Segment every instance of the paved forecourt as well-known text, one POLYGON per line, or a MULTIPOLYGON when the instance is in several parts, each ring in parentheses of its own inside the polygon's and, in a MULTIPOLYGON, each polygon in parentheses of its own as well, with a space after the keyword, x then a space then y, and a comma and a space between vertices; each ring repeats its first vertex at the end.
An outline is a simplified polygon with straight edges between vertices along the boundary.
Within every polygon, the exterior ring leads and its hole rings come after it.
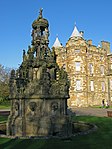
POLYGON ((88 108, 80 107, 76 108, 78 107, 75 108, 71 111, 75 112, 76 116, 86 115, 91 116, 105 117, 108 117, 107 111, 111 111, 112 113, 112 108, 102 109, 104 108, 98 108, 86 107, 88 108))

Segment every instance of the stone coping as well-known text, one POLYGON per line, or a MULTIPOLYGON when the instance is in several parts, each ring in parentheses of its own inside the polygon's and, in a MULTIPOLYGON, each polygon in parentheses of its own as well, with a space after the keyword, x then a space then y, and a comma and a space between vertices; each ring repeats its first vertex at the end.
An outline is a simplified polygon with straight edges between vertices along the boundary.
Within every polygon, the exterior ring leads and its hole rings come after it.
POLYGON ((99 128, 94 124, 88 123, 80 121, 72 123, 74 124, 75 123, 85 125, 89 125, 93 128, 91 128, 86 131, 84 131, 72 134, 73 135, 63 136, 25 136, 27 137, 19 136, 9 136, 2 134, 0 134, 0 138, 4 138, 17 139, 53 139, 51 138, 58 139, 63 139, 67 140, 72 137, 74 137, 80 135, 86 135, 93 132, 97 130, 99 128))

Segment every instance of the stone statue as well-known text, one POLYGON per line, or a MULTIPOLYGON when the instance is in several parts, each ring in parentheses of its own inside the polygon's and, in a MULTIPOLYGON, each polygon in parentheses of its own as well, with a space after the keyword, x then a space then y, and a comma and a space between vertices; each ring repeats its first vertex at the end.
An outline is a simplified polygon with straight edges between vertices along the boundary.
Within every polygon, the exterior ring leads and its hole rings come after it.
POLYGON ((42 16, 43 9, 41 8, 40 8, 39 15, 38 19, 40 19, 44 16, 42 16))
POLYGON ((45 28, 45 40, 48 40, 49 34, 48 28, 45 28))

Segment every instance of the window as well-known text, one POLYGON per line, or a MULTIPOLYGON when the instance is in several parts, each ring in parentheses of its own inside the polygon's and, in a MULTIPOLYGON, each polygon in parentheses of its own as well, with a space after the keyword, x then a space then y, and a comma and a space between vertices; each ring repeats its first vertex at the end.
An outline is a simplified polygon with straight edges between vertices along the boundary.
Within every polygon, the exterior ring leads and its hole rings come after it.
POLYGON ((103 74, 104 76, 104 68, 103 64, 100 68, 102 76, 103 74))
POLYGON ((100 60, 102 61, 103 60, 103 56, 100 56, 100 60))
POLYGON ((92 55, 90 54, 88 54, 88 58, 92 58, 92 55))
POLYGON ((76 89, 77 91, 81 90, 81 80, 76 80, 76 89))
POLYGON ((94 81, 90 81, 90 90, 93 91, 94 91, 94 81))
POLYGON ((80 62, 75 62, 76 71, 80 71, 80 62))
POLYGON ((101 86, 103 93, 105 90, 105 83, 103 82, 101 82, 101 86))
POLYGON ((80 50, 79 49, 75 49, 75 53, 80 53, 80 50))
POLYGON ((92 75, 94 70, 93 69, 93 64, 89 64, 89 67, 90 75, 92 75))

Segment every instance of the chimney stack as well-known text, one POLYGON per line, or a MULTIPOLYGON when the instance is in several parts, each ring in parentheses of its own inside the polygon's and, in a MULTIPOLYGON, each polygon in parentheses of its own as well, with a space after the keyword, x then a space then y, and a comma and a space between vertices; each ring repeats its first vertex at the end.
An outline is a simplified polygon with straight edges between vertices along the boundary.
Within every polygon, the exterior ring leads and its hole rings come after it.
POLYGON ((101 41, 102 45, 102 48, 106 50, 108 55, 109 53, 110 55, 110 43, 106 41, 101 41))
POLYGON ((91 39, 87 41, 88 45, 92 45, 92 40, 91 39))

